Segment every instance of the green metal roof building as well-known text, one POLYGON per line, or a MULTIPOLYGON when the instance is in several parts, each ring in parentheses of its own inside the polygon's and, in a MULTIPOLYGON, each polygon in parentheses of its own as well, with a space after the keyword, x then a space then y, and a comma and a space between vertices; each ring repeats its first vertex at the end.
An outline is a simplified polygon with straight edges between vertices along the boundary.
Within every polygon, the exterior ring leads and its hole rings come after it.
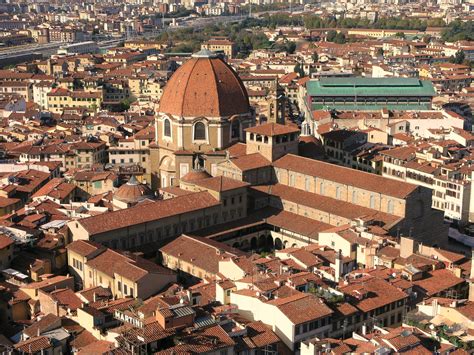
POLYGON ((312 80, 307 82, 306 86, 308 98, 312 110, 325 109, 348 110, 379 110, 385 108, 392 110, 427 110, 431 109, 432 99, 436 94, 431 81, 424 81, 414 78, 350 78, 322 78, 319 80, 312 80))

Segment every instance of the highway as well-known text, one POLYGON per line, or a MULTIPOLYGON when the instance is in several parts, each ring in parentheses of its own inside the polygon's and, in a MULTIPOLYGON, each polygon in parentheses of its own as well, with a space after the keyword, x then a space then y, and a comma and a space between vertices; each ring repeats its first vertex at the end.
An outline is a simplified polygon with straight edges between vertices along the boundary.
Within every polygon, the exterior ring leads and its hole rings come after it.
MULTIPOLYGON (((12 47, 0 48, 0 61, 4 63, 10 59, 19 58, 34 53, 40 54, 45 58, 57 53, 58 48, 70 43, 54 42, 56 43, 38 44, 29 44, 12 47)), ((164 30, 168 31, 172 31, 188 27, 200 29, 212 24, 222 24, 232 22, 242 22, 246 17, 246 15, 237 15, 235 16, 196 17, 189 16, 185 18, 180 18, 176 19, 178 26, 168 26, 164 30)), ((149 34, 145 34, 108 40, 97 42, 98 46, 103 49, 110 48, 118 45, 126 39, 144 39, 158 36, 163 30, 158 30, 149 34)), ((276 11, 261 12, 253 13, 252 17, 257 18, 266 13, 273 13, 289 11, 289 8, 276 11)), ((295 12, 299 11, 303 8, 295 7, 291 9, 295 12)), ((171 20, 165 17, 165 21, 169 21, 171 20)))

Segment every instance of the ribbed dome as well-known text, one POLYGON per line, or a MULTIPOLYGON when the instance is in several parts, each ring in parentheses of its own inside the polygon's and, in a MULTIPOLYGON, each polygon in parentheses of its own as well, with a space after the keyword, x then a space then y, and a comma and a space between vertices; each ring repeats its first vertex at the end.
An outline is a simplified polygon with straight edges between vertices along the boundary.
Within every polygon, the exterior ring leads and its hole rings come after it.
POLYGON ((113 198, 125 203, 134 203, 138 202, 147 198, 154 199, 154 195, 152 191, 146 184, 142 184, 137 181, 133 175, 129 182, 126 183, 119 187, 115 193, 113 198))
POLYGON ((178 69, 170 79, 165 87, 161 98, 159 110, 162 113, 186 117, 220 117, 246 113, 250 111, 247 91, 239 77, 231 67, 210 51, 204 50, 195 54, 178 69))
POLYGON ((205 179, 211 177, 207 172, 200 170, 193 170, 189 172, 181 178, 181 181, 186 182, 190 182, 205 179))

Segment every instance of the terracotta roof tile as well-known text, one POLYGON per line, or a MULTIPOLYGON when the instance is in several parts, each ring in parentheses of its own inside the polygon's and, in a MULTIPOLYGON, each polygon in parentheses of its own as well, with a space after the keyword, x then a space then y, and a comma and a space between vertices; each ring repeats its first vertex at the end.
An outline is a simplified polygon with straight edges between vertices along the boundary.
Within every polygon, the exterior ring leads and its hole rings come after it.
POLYGON ((233 190, 249 186, 248 183, 226 177, 218 176, 209 178, 195 181, 194 180, 194 184, 201 187, 214 191, 220 192, 233 190))
POLYGON ((428 272, 428 277, 413 282, 417 287, 421 288, 426 295, 431 296, 435 295, 438 293, 449 289, 465 282, 465 280, 461 278, 457 277, 450 271, 446 269, 439 269, 428 272))
POLYGON ((101 245, 92 241, 84 240, 76 240, 78 241, 74 241, 66 246, 66 249, 78 254, 84 257, 86 257, 90 255, 100 249, 101 249, 105 248, 101 245))
POLYGON ((29 327, 22 332, 29 337, 33 337, 41 334, 46 331, 52 330, 61 327, 61 318, 53 314, 49 313, 38 320, 29 327))
POLYGON ((295 324, 299 324, 303 323, 324 317, 330 316, 333 312, 326 304, 312 294, 299 293, 289 297, 275 299, 267 303, 272 304, 279 308, 280 311, 287 316, 290 321, 295 324))
POLYGON ((268 136, 274 136, 293 133, 296 133, 300 131, 297 126, 289 125, 284 125, 276 123, 264 123, 266 124, 259 125, 252 127, 246 129, 246 132, 268 136))
POLYGON ((362 311, 367 312, 397 301, 408 298, 407 294, 399 290, 386 281, 373 277, 369 277, 360 282, 355 282, 355 283, 340 287, 340 291, 349 296, 353 297, 350 303, 362 311), (361 296, 361 299, 355 299, 355 295, 361 296))
POLYGON ((155 202, 144 204, 139 204, 131 208, 102 214, 86 218, 78 221, 91 235, 98 234, 160 219, 175 215, 198 210, 214 206, 218 206, 221 203, 218 201, 207 192, 199 192, 165 200, 160 200, 155 202))
POLYGON ((0 234, 0 250, 3 249, 4 249, 13 244, 15 242, 12 239, 3 234, 0 234))
POLYGON ((254 186, 250 189, 260 192, 275 196, 283 200, 290 201, 338 216, 351 220, 358 218, 362 218, 381 222, 385 228, 389 228, 402 218, 382 212, 381 212, 344 201, 308 192, 284 185, 280 184, 265 186, 254 186))
POLYGON ((242 171, 247 171, 264 167, 271 166, 271 162, 258 153, 253 153, 255 154, 243 155, 237 157, 231 158, 230 162, 242 171))
POLYGON ((85 263, 90 267, 96 269, 112 277, 116 274, 131 281, 137 281, 151 273, 160 274, 170 274, 173 272, 155 263, 138 256, 131 254, 127 256, 108 248, 107 250, 85 263))
POLYGON ((115 347, 114 343, 107 341, 103 340, 99 340, 99 341, 94 342, 87 345, 83 347, 79 350, 77 354, 80 355, 97 355, 106 354, 115 349, 115 347))
POLYGON ((215 352, 220 349, 231 348, 236 344, 220 325, 214 325, 209 327, 196 330, 188 336, 182 336, 180 339, 182 343, 165 350, 155 353, 155 355, 178 354, 193 354, 210 353, 215 352))
POLYGON ((286 211, 282 210, 271 216, 266 219, 266 222, 270 224, 302 235, 317 240, 319 233, 327 229, 331 229, 334 226, 319 221, 302 216, 286 211))
POLYGON ((51 342, 49 338, 45 336, 42 336, 38 337, 34 337, 16 344, 14 347, 19 352, 29 354, 35 354, 41 352, 44 350, 51 348, 52 346, 51 342))
POLYGON ((239 256, 243 256, 246 254, 236 249, 232 248, 222 243, 216 242, 210 239, 183 235, 159 249, 163 254, 171 255, 181 260, 194 264, 195 266, 214 274, 218 274, 218 269, 219 261, 229 257, 239 256))
POLYGON ((63 199, 70 195, 76 189, 75 185, 64 182, 64 179, 60 178, 54 178, 47 183, 38 190, 32 197, 33 198, 47 196, 59 199, 63 199))
POLYGON ((419 187, 419 186, 382 177, 377 175, 343 167, 332 164, 301 157, 292 154, 288 154, 273 163, 275 167, 285 169, 296 172, 348 185, 398 198, 405 198, 419 187))

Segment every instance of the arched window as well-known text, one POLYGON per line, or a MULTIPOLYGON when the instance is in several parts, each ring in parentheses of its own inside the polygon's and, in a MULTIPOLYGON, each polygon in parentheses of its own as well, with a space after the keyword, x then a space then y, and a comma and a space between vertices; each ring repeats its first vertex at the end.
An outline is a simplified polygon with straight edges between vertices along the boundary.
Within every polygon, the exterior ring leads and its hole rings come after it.
POLYGON ((341 199, 341 193, 340 188, 338 185, 336 188, 336 199, 341 199))
POLYGON ((372 195, 370 197, 370 208, 373 209, 375 208, 375 197, 376 196, 372 195))
POLYGON ((201 122, 197 122, 194 126, 194 139, 197 140, 206 140, 206 128, 205 124, 201 122))
POLYGON ((358 192, 354 191, 352 193, 352 203, 356 203, 357 201, 357 193, 358 192))
POLYGON ((169 137, 171 137, 171 124, 169 119, 165 119, 164 122, 164 136, 169 137))
POLYGON ((390 200, 388 202, 387 208, 387 212, 391 214, 395 213, 394 212, 394 209, 393 202, 394 201, 390 200))
POLYGON ((240 139, 240 121, 237 119, 236 119, 232 121, 231 126, 231 138, 234 139, 240 139))

